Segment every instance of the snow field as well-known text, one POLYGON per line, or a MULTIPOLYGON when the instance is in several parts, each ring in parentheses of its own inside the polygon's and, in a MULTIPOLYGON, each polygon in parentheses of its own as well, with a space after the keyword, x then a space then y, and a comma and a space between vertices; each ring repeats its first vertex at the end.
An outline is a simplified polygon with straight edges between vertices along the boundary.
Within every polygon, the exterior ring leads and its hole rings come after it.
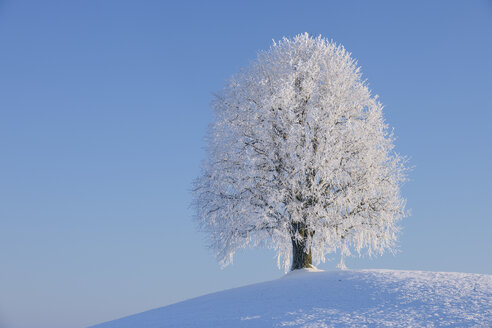
POLYGON ((92 328, 153 328, 176 327, 188 328, 209 327, 223 328, 236 327, 381 327, 492 327, 492 276, 488 275, 460 273, 382 270, 342 271, 323 272, 311 270, 296 270, 279 279, 271 281, 214 293, 98 325, 92 328))

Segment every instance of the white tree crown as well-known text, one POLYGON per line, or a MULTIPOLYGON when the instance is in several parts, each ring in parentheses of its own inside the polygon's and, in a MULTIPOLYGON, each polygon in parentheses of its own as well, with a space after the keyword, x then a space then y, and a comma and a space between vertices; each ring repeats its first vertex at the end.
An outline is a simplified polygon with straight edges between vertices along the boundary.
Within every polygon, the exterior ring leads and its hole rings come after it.
POLYGON ((279 265, 287 269, 291 260, 292 242, 302 240, 307 252, 311 250, 314 263, 324 262, 327 254, 340 250, 343 256, 353 253, 371 255, 394 249, 398 231, 398 221, 406 215, 405 201, 400 194, 400 185, 405 179, 405 161, 393 149, 394 139, 383 119, 381 104, 376 96, 372 96, 356 62, 344 48, 319 36, 314 38, 305 33, 273 43, 268 51, 260 52, 256 61, 231 79, 229 83, 217 96, 212 105, 215 116, 206 138, 208 157, 204 160, 202 174, 195 182, 194 190, 196 218, 201 228, 207 234, 209 243, 222 265, 230 264, 237 249, 252 246, 267 246, 277 251, 279 265))

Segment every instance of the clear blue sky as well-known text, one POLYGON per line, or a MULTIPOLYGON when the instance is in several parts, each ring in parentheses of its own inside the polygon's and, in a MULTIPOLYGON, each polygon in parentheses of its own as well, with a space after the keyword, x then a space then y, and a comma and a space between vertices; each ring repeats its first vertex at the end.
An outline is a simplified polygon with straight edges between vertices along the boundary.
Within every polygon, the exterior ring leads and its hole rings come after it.
MULTIPOLYGON (((322 35, 341 43, 357 58, 373 92, 379 94, 385 107, 385 116, 397 136, 397 151, 410 157, 414 169, 403 191, 413 215, 404 221, 399 255, 348 261, 350 268, 379 268, 492 273, 492 127, 492 2, 488 1, 202 1, 0 1, 0 328, 78 328, 219 290, 280 277, 284 273, 276 268, 273 251, 249 250, 239 253, 233 266, 221 270, 192 222, 190 183, 198 174, 204 146, 203 136, 211 119, 208 103, 231 75, 254 59, 257 51, 269 47, 271 40, 304 32, 322 35)), ((334 270, 339 255, 335 255, 320 268, 334 270)))

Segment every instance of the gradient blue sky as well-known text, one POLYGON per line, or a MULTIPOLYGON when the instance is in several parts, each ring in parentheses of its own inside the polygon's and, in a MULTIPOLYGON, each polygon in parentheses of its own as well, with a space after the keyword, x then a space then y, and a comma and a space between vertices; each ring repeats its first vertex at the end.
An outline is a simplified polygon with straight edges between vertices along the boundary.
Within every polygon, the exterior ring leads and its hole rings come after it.
MULTIPOLYGON (((304 32, 320 34, 343 44, 358 60, 373 92, 379 94, 385 107, 385 116, 397 136, 397 151, 410 157, 414 169, 403 191, 413 215, 404 221, 399 254, 373 259, 348 260, 349 268, 379 268, 492 273, 492 141, 492 2, 486 1, 151 1, 0 1, 0 328, 78 328, 168 304, 210 292, 280 277, 271 250, 246 250, 239 253, 233 266, 221 270, 192 222, 190 183, 198 174, 204 146, 203 136, 211 119, 208 103, 231 75, 254 59, 257 51, 269 47, 271 40, 304 32)), ((321 269, 334 269, 339 257, 335 254, 321 269)))

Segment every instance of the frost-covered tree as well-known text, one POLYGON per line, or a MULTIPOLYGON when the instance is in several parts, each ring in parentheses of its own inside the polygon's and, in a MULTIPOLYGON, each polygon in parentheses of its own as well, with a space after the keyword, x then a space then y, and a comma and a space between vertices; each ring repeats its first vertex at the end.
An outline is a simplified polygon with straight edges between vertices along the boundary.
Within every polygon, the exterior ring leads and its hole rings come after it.
POLYGON ((393 151, 393 139, 382 117, 382 106, 370 92, 355 61, 343 47, 320 37, 314 38, 305 33, 290 39, 286 38, 274 43, 268 51, 259 53, 256 61, 236 75, 218 95, 212 105, 216 117, 207 136, 208 152, 201 175, 195 182, 194 193, 197 219, 222 265, 230 264, 237 249, 260 245, 276 249, 278 256, 278 264, 287 270, 290 262, 292 270, 312 266, 313 261, 322 263, 328 253, 340 250, 342 258, 355 250, 359 255, 365 253, 370 255, 392 249, 398 232, 397 222, 405 215, 405 202, 400 195, 399 187, 404 178, 405 169, 402 158, 393 151))

